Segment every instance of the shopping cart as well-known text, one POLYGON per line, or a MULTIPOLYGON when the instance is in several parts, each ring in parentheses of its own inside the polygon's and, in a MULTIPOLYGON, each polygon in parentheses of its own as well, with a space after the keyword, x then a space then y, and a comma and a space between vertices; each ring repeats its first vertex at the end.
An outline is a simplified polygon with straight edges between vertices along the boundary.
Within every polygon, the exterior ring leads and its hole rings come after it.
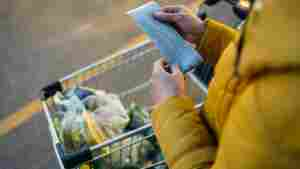
MULTIPOLYGON (((77 168, 82 164, 105 159, 106 167, 109 166, 113 168, 112 160, 114 153, 122 156, 123 151, 132 151, 133 146, 144 146, 146 140, 154 141, 155 137, 150 123, 140 128, 128 132, 106 141, 98 145, 84 148, 75 153, 68 153, 64 152, 63 146, 54 127, 52 112, 56 112, 56 105, 55 105, 52 97, 58 92, 62 92, 75 86, 85 86, 97 89, 101 89, 110 92, 119 94, 121 100, 125 106, 129 106, 133 102, 151 109, 150 92, 150 79, 152 70, 153 62, 161 57, 157 48, 156 49, 151 41, 148 40, 131 48, 122 51, 81 69, 47 86, 41 90, 41 98, 44 112, 45 112, 48 122, 54 149, 61 169, 66 169, 77 168), (128 144, 119 144, 125 140, 143 134, 143 137, 128 142, 128 144), (109 148, 110 152, 100 151, 106 148, 109 148)), ((194 75, 193 70, 187 74, 188 76, 187 81, 189 94, 199 103, 195 108, 200 108, 202 100, 203 100, 207 93, 207 87, 194 75)), ((167 166, 161 157, 150 164, 142 164, 143 168, 153 168, 167 166)), ((125 162, 130 164, 130 158, 125 161, 119 160, 120 165, 125 162)))

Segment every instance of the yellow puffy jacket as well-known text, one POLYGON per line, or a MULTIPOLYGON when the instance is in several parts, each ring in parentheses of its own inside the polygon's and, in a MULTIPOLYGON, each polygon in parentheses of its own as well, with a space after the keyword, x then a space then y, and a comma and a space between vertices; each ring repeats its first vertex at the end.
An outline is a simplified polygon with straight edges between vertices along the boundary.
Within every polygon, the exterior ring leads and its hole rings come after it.
POLYGON ((255 6, 247 26, 245 46, 237 69, 240 75, 238 79, 234 73, 234 65, 236 57, 236 47, 239 36, 237 32, 219 23, 208 20, 206 30, 198 46, 199 52, 207 58, 209 63, 216 64, 214 77, 209 86, 208 96, 204 108, 200 115, 193 108, 194 104, 189 97, 173 97, 156 107, 152 114, 152 120, 154 129, 170 169, 195 169, 201 168, 224 169, 300 169, 300 41, 300 1, 296 0, 283 1, 277 0, 266 0, 259 6, 255 6))

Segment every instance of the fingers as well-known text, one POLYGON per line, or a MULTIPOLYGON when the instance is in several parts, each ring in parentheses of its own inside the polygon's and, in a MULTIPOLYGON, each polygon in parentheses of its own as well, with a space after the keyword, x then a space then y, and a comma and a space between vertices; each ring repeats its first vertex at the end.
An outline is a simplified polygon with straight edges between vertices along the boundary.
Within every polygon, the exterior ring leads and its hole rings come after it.
POLYGON ((178 6, 167 6, 162 8, 161 11, 168 13, 178 13, 184 8, 181 6, 176 5, 178 6))
POLYGON ((183 16, 182 14, 178 13, 168 13, 160 11, 158 12, 157 12, 153 14, 154 18, 158 20, 163 22, 174 23, 178 22, 183 16))
POLYGON ((162 8, 160 11, 156 12, 153 14, 154 18, 155 18, 161 21, 166 22, 173 23, 177 22, 181 17, 182 19, 182 12, 184 8, 183 6, 169 6, 162 8))
POLYGON ((175 65, 174 67, 173 65, 172 71, 172 75, 178 75, 183 73, 181 71, 179 65, 175 65))
POLYGON ((170 66, 164 59, 160 59, 158 60, 154 63, 153 74, 160 74, 162 73, 174 76, 183 75, 183 74, 180 69, 179 65, 175 65, 171 67, 170 66), (166 70, 167 68, 171 70, 169 72, 166 70))

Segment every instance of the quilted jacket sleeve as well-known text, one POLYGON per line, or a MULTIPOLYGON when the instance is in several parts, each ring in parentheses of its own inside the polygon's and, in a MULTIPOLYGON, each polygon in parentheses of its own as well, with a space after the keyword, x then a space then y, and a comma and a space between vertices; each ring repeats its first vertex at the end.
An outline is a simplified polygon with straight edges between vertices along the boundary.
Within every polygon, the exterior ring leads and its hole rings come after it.
POLYGON ((299 115, 300 105, 298 99, 300 92, 299 87, 300 83, 299 76, 299 72, 283 72, 274 74, 265 75, 254 80, 250 84, 238 97, 234 103, 227 121, 224 127, 215 159, 215 154, 216 150, 211 137, 204 126, 201 120, 193 108, 193 104, 190 98, 178 98, 174 97, 170 99, 156 108, 152 115, 153 125, 156 134, 170 169, 201 169, 205 168, 218 169, 229 169, 233 168, 238 169, 270 168, 274 169, 289 168, 298 168, 300 164, 299 153, 300 155, 300 136, 299 132, 300 126, 300 113, 299 115))
POLYGON ((191 98, 185 97, 180 98, 176 97, 172 97, 164 103, 158 106, 152 113, 153 127, 169 167, 173 169, 186 169, 203 168, 207 168, 211 165, 214 160, 215 156, 216 148, 214 144, 215 142, 213 138, 209 133, 198 113, 194 109, 194 105, 191 98))

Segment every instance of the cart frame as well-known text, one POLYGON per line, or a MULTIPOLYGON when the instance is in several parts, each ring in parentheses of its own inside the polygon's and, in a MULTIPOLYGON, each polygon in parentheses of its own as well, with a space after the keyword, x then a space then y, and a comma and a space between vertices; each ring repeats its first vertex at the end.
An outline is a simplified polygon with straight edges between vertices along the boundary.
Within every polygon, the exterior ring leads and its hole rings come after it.
MULTIPOLYGON (((56 155, 61 169, 69 169, 77 167, 79 165, 89 161, 93 161, 103 157, 103 154, 95 157, 93 157, 92 153, 103 148, 103 147, 110 146, 115 143, 138 134, 143 131, 151 128, 151 124, 148 124, 142 127, 137 129, 121 135, 97 145, 92 146, 88 148, 85 148, 75 153, 70 154, 66 154, 63 150, 63 146, 60 142, 53 123, 50 113, 48 101, 53 96, 58 92, 62 92, 67 89, 87 81, 108 71, 111 71, 116 68, 133 61, 142 57, 147 53, 158 49, 155 49, 153 43, 149 40, 147 40, 129 49, 123 50, 116 54, 105 58, 99 61, 81 69, 45 87, 41 91, 41 98, 44 112, 45 112, 48 123, 54 149, 56 155)), ((207 94, 207 89, 206 85, 199 80, 192 71, 187 73, 188 77, 194 82, 205 95, 207 94)), ((125 91, 119 94, 121 98, 129 95, 136 92, 145 87, 150 85, 150 81, 149 81, 142 84, 131 89, 125 91)), ((144 168, 152 168, 159 165, 165 165, 164 160, 144 168)), ((200 103, 194 108, 201 108, 202 104, 200 103)), ((155 135, 154 134, 148 137, 149 138, 155 135)), ((143 138, 147 140, 147 137, 143 138)))
MULTIPOLYGON (((82 83, 88 81, 97 76, 122 66, 123 65, 134 61, 142 57, 148 53, 158 49, 154 48, 154 44, 149 40, 145 40, 144 42, 138 44, 131 48, 123 50, 117 53, 85 67, 71 74, 66 76, 51 84, 45 87, 41 91, 41 99, 44 111, 49 125, 49 129, 54 149, 61 169, 69 169, 74 168, 83 163, 90 161, 96 160, 103 157, 103 154, 98 156, 93 157, 92 152, 96 151, 104 147, 109 146, 115 143, 138 134, 144 131, 152 128, 151 124, 147 124, 144 126, 135 130, 128 132, 97 145, 92 146, 71 154, 65 154, 54 127, 51 117, 49 107, 47 101, 58 92, 62 92, 67 89, 82 83)), ((208 83, 212 77, 211 66, 206 64, 202 64, 197 68, 197 72, 191 71, 187 73, 188 77, 206 97, 208 91, 208 83)), ((150 80, 135 87, 119 93, 120 97, 125 97, 139 91, 144 88, 150 85, 150 80)), ((144 168, 142 169, 147 169, 162 165, 165 165, 165 161, 161 161, 144 168)), ((242 28, 244 21, 240 21, 236 28, 238 31, 242 28)), ((202 109, 203 103, 196 104, 194 109, 202 109)), ((154 134, 142 138, 146 139, 154 136, 154 134)), ((199 9, 201 9, 203 4, 201 4, 199 9)), ((129 144, 124 146, 130 146, 129 144)), ((109 154, 105 154, 107 157, 109 154)))

